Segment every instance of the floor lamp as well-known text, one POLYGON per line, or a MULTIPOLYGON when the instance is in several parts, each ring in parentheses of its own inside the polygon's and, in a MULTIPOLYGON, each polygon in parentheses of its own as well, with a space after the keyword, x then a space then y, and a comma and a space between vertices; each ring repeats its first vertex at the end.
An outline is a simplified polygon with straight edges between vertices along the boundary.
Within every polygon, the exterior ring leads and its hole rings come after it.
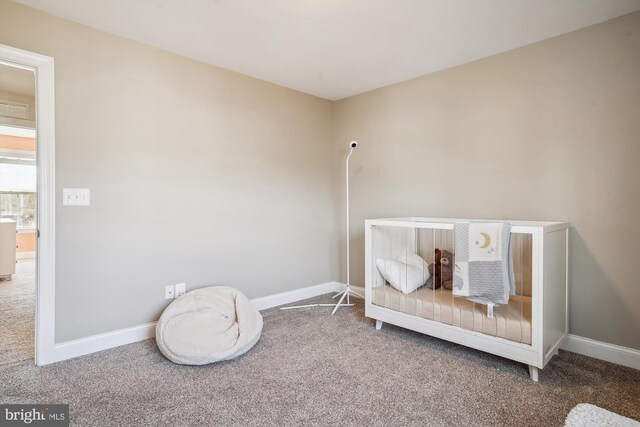
POLYGON ((355 305, 350 302, 350 296, 353 294, 361 298, 365 298, 350 288, 350 262, 349 258, 350 252, 349 231, 350 231, 349 208, 349 160, 354 150, 358 145, 357 141, 350 141, 350 150, 345 162, 346 169, 345 174, 346 172, 346 268, 347 272, 346 289, 333 297, 334 298, 341 297, 337 304, 329 304, 325 303, 283 307, 282 306, 281 310, 315 307, 322 307, 333 306, 334 308, 331 314, 332 315, 336 312, 339 307, 350 307, 355 305), (343 302, 346 296, 346 303, 343 302))
POLYGON ((363 298, 364 297, 351 289, 350 282, 350 211, 349 188, 349 160, 354 150, 358 145, 357 141, 350 141, 350 150, 345 162, 345 178, 346 200, 346 274, 347 278, 346 283, 346 289, 333 297, 334 298, 340 297, 340 299, 331 313, 333 316, 340 306, 354 306, 350 302, 350 298, 351 294, 363 298), (346 304, 342 304, 342 303, 346 296, 346 304))

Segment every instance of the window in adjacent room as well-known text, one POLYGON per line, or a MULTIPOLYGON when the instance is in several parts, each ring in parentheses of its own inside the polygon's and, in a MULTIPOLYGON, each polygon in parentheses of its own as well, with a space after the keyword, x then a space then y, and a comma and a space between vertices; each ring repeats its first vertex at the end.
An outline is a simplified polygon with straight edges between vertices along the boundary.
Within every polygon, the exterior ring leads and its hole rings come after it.
POLYGON ((15 150, 0 150, 0 217, 9 218, 16 221, 18 229, 26 230, 35 228, 36 205, 36 167, 34 153, 15 150))

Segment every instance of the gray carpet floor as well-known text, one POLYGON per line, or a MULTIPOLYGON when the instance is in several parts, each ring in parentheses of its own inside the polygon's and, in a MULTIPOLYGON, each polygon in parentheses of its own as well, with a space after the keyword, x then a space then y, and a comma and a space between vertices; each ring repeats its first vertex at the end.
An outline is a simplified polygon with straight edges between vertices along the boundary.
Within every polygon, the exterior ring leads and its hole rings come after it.
MULTIPOLYGON (((194 367, 173 365, 160 354, 153 339, 38 368, 23 357, 24 351, 5 350, 4 333, 0 358, 0 402, 5 403, 70 403, 72 425, 85 426, 296 426, 303 425, 376 426, 561 426, 568 412, 578 403, 587 402, 635 419, 640 419, 640 371, 611 364, 568 352, 560 352, 540 374, 540 383, 532 382, 524 365, 388 325, 376 332, 373 320, 364 318, 361 304, 355 309, 342 309, 333 317, 328 308, 285 311, 271 309, 263 312, 265 322, 262 338, 252 350, 235 360, 208 366, 194 367)), ((331 300, 329 295, 309 300, 315 302, 331 300)), ((33 339, 26 332, 15 335, 33 339)))
POLYGON ((6 361, 19 362, 32 361, 34 357, 35 282, 35 260, 20 260, 16 266, 16 274, 12 276, 12 280, 0 280, 0 366, 6 361))

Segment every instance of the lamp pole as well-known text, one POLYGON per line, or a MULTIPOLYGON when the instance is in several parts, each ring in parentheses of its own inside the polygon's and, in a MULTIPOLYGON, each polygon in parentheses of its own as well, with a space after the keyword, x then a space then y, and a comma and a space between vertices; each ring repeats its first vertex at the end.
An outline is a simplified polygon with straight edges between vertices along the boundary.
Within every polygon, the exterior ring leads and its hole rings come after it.
POLYGON ((351 293, 363 299, 364 297, 351 289, 350 282, 350 209, 349 186, 349 161, 354 150, 358 145, 358 141, 350 141, 350 150, 345 162, 345 172, 346 216, 346 278, 347 276, 346 285, 346 289, 342 292, 337 294, 333 298, 341 297, 331 314, 333 315, 341 305, 346 296, 346 306, 352 306, 350 299, 351 293))
POLYGON ((350 284, 350 230, 349 183, 349 160, 354 150, 358 145, 358 141, 350 141, 350 150, 345 162, 346 205, 346 286, 345 290, 335 295, 333 298, 341 297, 337 304, 330 304, 324 303, 293 306, 285 307, 281 307, 281 310, 316 307, 334 307, 334 308, 330 315, 334 315, 338 308, 341 307, 354 306, 354 304, 350 303, 350 296, 353 294, 363 299, 364 297, 351 289, 350 284), (343 302, 346 296, 346 303, 343 302))

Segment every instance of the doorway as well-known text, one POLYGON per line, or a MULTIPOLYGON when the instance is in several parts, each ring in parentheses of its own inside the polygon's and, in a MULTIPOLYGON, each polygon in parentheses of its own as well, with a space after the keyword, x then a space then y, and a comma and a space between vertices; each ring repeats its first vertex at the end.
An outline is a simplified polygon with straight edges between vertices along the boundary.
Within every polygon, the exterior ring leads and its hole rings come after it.
POLYGON ((35 113, 35 74, 31 71, 0 64, 0 312, 0 365, 35 359, 35 290, 37 189, 35 113))
POLYGON ((38 366, 55 362, 55 240, 54 133, 53 58, 6 46, 0 44, 0 309, 2 313, 0 317, 0 363, 10 363, 33 359, 38 366))

